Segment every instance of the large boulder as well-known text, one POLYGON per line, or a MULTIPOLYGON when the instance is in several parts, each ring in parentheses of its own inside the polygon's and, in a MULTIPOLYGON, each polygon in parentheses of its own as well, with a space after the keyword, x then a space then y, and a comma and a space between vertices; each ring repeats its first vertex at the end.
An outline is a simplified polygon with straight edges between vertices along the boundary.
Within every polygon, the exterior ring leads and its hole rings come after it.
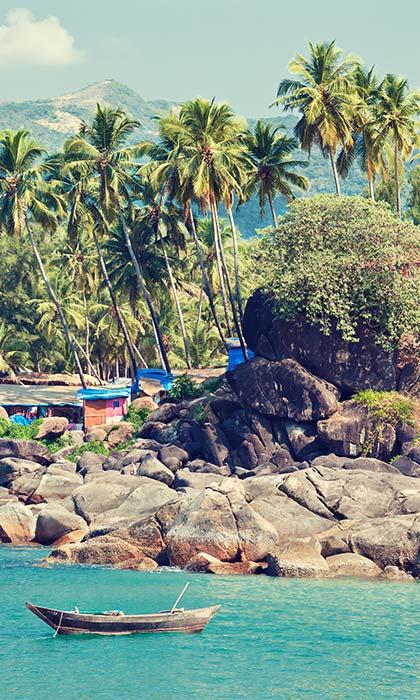
POLYGON ((335 526, 320 537, 323 555, 328 557, 346 552, 352 552, 372 560, 383 570, 388 566, 394 566, 410 572, 417 569, 420 555, 420 513, 407 515, 391 515, 359 521, 349 521, 344 528, 342 523, 335 526))
POLYGON ((43 445, 33 440, 23 440, 0 438, 0 459, 8 457, 13 457, 25 460, 29 460, 47 466, 53 461, 50 451, 43 445))
POLYGON ((246 342, 256 355, 272 360, 294 359, 316 375, 336 385, 346 396, 369 387, 378 390, 389 391, 397 389, 397 371, 396 352, 385 350, 377 345, 375 331, 360 325, 355 342, 345 341, 338 330, 333 329, 328 337, 316 326, 310 324, 303 318, 288 320, 281 319, 276 312, 273 299, 258 289, 248 301, 244 315, 243 326, 246 342))
POLYGON ((121 422, 108 433, 108 437, 107 439, 110 446, 112 448, 116 447, 129 440, 133 437, 133 427, 130 423, 126 422, 121 422))
POLYGON ((161 482, 169 486, 173 483, 174 475, 171 470, 167 467, 155 457, 152 455, 146 455, 139 464, 136 471, 137 475, 147 477, 161 482))
POLYGON ((354 400, 348 400, 339 405, 339 410, 333 415, 326 419, 318 421, 318 435, 328 450, 341 456, 357 457, 363 455, 385 460, 389 458, 393 451, 396 440, 396 430, 390 423, 383 422, 379 423, 377 419, 369 415, 367 408, 354 400))
POLYGON ((181 469, 176 472, 175 479, 172 486, 176 489, 183 488, 191 488, 199 490, 204 489, 207 485, 215 483, 220 479, 219 475, 213 473, 201 472, 196 471, 192 472, 188 468, 184 469, 181 469))
POLYGON ((35 438, 37 440, 46 439, 50 439, 52 440, 57 438, 64 434, 67 429, 68 425, 68 419, 64 417, 54 417, 50 417, 44 418, 35 438))
POLYGON ((91 474, 92 478, 83 485, 73 491, 71 498, 66 501, 64 505, 85 519, 88 524, 99 514, 105 516, 106 512, 115 509, 125 501, 129 494, 139 486, 138 478, 130 476, 122 475, 116 472, 109 471, 96 474, 91 474))
POLYGON ((311 577, 323 577, 328 576, 329 571, 328 564, 320 552, 320 545, 315 539, 309 538, 305 538, 290 541, 268 555, 267 560, 268 566, 267 573, 273 576, 302 578, 311 577))
POLYGON ((141 550, 135 543, 129 542, 114 535, 109 534, 102 536, 93 538, 78 544, 71 544, 59 547, 52 552, 46 560, 47 563, 72 564, 76 564, 115 565, 122 562, 138 562, 142 560, 144 556, 141 550))
POLYGON ((306 421, 317 420, 331 416, 337 410, 339 394, 333 385, 317 377, 293 359, 285 359, 278 362, 274 362, 263 358, 255 358, 240 365, 228 375, 229 381, 243 406, 251 408, 264 415, 274 416, 292 419, 298 421, 306 421))
POLYGON ((35 541, 44 545, 51 545, 65 535, 71 532, 77 532, 80 540, 88 530, 87 524, 82 518, 75 514, 70 512, 62 506, 54 503, 48 505, 39 512, 36 520, 35 541))
POLYGON ((71 495, 75 490, 83 484, 83 479, 79 474, 72 473, 67 470, 62 470, 57 467, 52 471, 47 471, 42 477, 37 487, 30 497, 30 501, 33 503, 47 502, 64 499, 71 495))
POLYGON ((35 531, 35 519, 29 507, 25 506, 18 502, 10 502, 12 503, 0 506, 0 542, 13 544, 15 545, 28 543, 33 539, 35 531))
POLYGON ((158 404, 153 400, 151 396, 145 395, 137 398, 132 401, 131 405, 136 412, 139 412, 145 410, 152 412, 158 408, 158 404))
POLYGON ((11 486, 19 477, 31 475, 41 475, 45 472, 45 468, 38 463, 30 460, 11 457, 7 458, 0 459, 0 486, 8 484, 11 486))
POLYGON ((375 563, 363 556, 354 553, 348 552, 327 557, 326 561, 328 566, 330 575, 336 577, 346 576, 365 577, 377 577, 381 574, 381 570, 375 563))
POLYGON ((317 467, 289 474, 279 486, 280 490, 298 503, 321 516, 332 520, 376 518, 380 517, 420 512, 420 485, 417 480, 397 474, 351 470, 340 470, 317 467))
POLYGON ((277 542, 277 534, 274 527, 248 505, 238 483, 230 479, 225 479, 218 485, 206 488, 195 497, 182 504, 166 536, 168 557, 171 564, 183 566, 199 553, 204 552, 213 556, 222 561, 249 560, 254 561, 264 558, 277 542))

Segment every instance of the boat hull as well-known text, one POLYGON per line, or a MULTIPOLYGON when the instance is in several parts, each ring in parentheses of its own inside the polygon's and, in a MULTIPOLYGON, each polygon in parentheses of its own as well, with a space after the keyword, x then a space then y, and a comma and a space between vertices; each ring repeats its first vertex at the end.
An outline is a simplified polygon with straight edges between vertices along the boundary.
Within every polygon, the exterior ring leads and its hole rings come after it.
POLYGON ((176 610, 172 613, 168 611, 152 614, 143 615, 105 614, 86 614, 57 610, 26 603, 26 608, 61 635, 78 634, 113 635, 123 635, 145 633, 180 632, 188 633, 201 632, 221 606, 215 606, 191 610, 176 610))

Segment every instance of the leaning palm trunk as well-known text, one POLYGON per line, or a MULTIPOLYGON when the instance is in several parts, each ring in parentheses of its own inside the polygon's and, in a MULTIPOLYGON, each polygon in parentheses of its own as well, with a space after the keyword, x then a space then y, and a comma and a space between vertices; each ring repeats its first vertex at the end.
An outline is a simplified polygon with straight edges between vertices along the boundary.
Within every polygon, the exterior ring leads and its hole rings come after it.
POLYGON ((80 378, 82 387, 86 388, 83 372, 79 356, 69 328, 64 315, 62 307, 58 300, 50 283, 43 264, 42 259, 35 241, 28 219, 27 214, 25 214, 25 222, 26 228, 34 254, 38 264, 42 278, 51 299, 54 304, 63 329, 64 334, 70 347, 77 372, 80 378))
POLYGON ((394 146, 394 175, 395 187, 396 209, 397 215, 401 220, 401 198, 399 176, 399 155, 398 144, 395 139, 394 146))
POLYGON ((190 226, 194 241, 202 278, 202 285, 208 299, 212 315, 220 338, 225 347, 225 338, 219 318, 215 307, 213 295, 201 251, 200 244, 197 234, 195 223, 191 207, 188 207, 188 215, 190 226))
POLYGON ((271 192, 268 192, 268 199, 271 213, 274 227, 275 230, 277 227, 277 217, 276 212, 274 206, 272 194, 271 192))
POLYGON ((329 148, 329 153, 331 165, 332 170, 335 184, 336 194, 339 195, 341 194, 341 189, 338 172, 337 170, 335 156, 335 151, 333 148, 329 148))
POLYGON ((162 333, 161 333, 157 316, 153 306, 152 298, 147 288, 136 256, 133 250, 124 215, 120 209, 119 216, 120 222, 123 230, 128 251, 133 264, 141 293, 147 305, 155 332, 160 353, 162 358, 163 365, 167 373, 170 374, 171 370, 163 339, 162 333))
POLYGON ((232 330, 230 321, 227 297, 224 277, 223 273, 222 256, 218 231, 218 222, 217 211, 215 203, 211 202, 210 205, 210 210, 212 219, 217 268, 219 278, 222 301, 224 312, 226 325, 228 336, 232 336, 232 330))
POLYGON ((239 263, 238 244, 238 240, 237 231, 235 223, 233 216, 232 207, 228 205, 227 210, 232 233, 234 253, 234 264, 235 282, 236 302, 238 307, 239 315, 242 322, 243 314, 243 310, 240 286, 239 263))
POLYGON ((83 301, 85 317, 85 348, 83 353, 85 357, 87 365, 87 372, 93 374, 94 372, 90 357, 90 333, 89 326, 88 307, 87 302, 86 295, 83 291, 83 301))
POLYGON ((102 274, 110 296, 112 304, 114 308, 118 323, 122 331, 129 356, 132 376, 134 382, 136 376, 137 366, 132 343, 128 330, 121 312, 111 283, 105 262, 96 232, 93 230, 93 236, 102 274))
POLYGON ((222 267, 222 272, 225 276, 233 318, 235 328, 245 360, 247 357, 247 352, 240 321, 237 312, 233 293, 225 258, 223 248, 220 232, 220 227, 216 204, 214 202, 212 205, 213 212, 214 230, 215 239, 218 239, 218 243, 220 250, 221 263, 222 267))
POLYGON ((192 369, 190 353, 184 318, 184 317, 177 290, 174 277, 161 232, 160 226, 160 222, 158 222, 157 229, 163 253, 172 291, 174 298, 180 325, 184 348, 186 364, 188 369, 192 369))

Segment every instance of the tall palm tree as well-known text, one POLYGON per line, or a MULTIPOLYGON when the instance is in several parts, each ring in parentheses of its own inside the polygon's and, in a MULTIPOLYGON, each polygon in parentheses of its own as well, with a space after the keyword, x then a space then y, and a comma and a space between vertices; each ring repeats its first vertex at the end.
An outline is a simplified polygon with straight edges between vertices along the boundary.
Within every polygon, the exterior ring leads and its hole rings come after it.
POLYGON ((302 148, 309 153, 314 145, 318 145, 325 157, 329 157, 335 184, 336 193, 340 194, 340 183, 336 163, 336 153, 339 146, 348 146, 352 143, 351 126, 355 104, 355 96, 352 79, 353 72, 359 60, 350 55, 343 57, 341 49, 332 41, 314 44, 308 42, 310 54, 308 59, 298 53, 289 65, 289 71, 297 77, 293 79, 285 79, 280 82, 275 103, 286 109, 300 112, 301 116, 295 128, 295 133, 299 140, 302 148))
POLYGON ((146 168, 151 181, 164 193, 165 198, 177 201, 184 209, 186 226, 192 236, 200 269, 203 289, 208 299, 212 316, 222 343, 225 344, 225 338, 216 308, 215 302, 204 262, 202 257, 192 205, 194 198, 193 186, 190 178, 186 178, 181 169, 182 158, 178 143, 179 120, 177 115, 171 113, 158 118, 159 130, 159 142, 144 141, 140 146, 141 155, 146 155, 150 160, 147 166, 142 166, 140 173, 146 168))
POLYGON ((162 250, 172 293, 179 321, 187 368, 192 368, 188 341, 184 317, 170 259, 167 250, 168 245, 173 246, 179 255, 180 249, 185 249, 185 242, 187 231, 183 221, 183 212, 174 204, 170 202, 156 190, 149 178, 143 178, 140 185, 139 195, 143 205, 136 213, 133 225, 133 237, 137 231, 148 229, 152 231, 162 250))
POLYGON ((178 152, 181 159, 183 176, 191 181, 195 197, 205 206, 209 208, 212 219, 222 298, 228 334, 231 330, 225 284, 227 288, 235 329, 246 357, 246 349, 221 241, 218 208, 220 202, 224 201, 227 190, 238 191, 238 179, 237 175, 245 156, 245 149, 241 137, 245 129, 244 124, 238 121, 228 105, 198 98, 182 105, 179 116, 166 124, 167 133, 178 145, 178 152))
POLYGON ((362 170, 366 174, 370 199, 375 200, 374 181, 378 168, 384 169, 384 149, 379 146, 377 138, 378 134, 376 114, 380 85, 373 66, 368 70, 361 66, 357 66, 353 74, 353 81, 356 95, 357 105, 352 118, 352 142, 342 148, 337 160, 337 169, 341 177, 347 177, 351 166, 356 159, 362 170))
POLYGON ((15 375, 15 370, 23 366, 30 364, 30 357, 28 352, 27 345, 22 338, 17 338, 15 329, 9 326, 4 321, 0 321, 0 373, 6 373, 13 378, 15 375))
POLYGON ((307 167, 307 162, 300 160, 292 160, 291 156, 298 147, 298 139, 289 137, 281 132, 281 127, 258 120, 255 126, 254 132, 248 132, 246 141, 250 157, 251 166, 247 188, 248 194, 258 191, 260 209, 262 214, 267 200, 268 200, 274 227, 277 228, 277 216, 274 206, 274 196, 280 194, 288 200, 294 197, 293 188, 305 190, 309 187, 309 181, 301 174, 294 172, 294 168, 307 167))
POLYGON ((46 150, 28 137, 28 132, 22 129, 15 132, 7 131, 0 136, 0 228, 8 234, 23 238, 25 229, 30 241, 41 276, 50 297, 56 309, 58 318, 71 351, 76 370, 79 375, 82 386, 86 386, 77 349, 64 314, 62 306, 48 278, 32 227, 33 223, 41 225, 44 232, 56 232, 59 217, 63 217, 65 212, 65 201, 55 190, 53 182, 46 182, 44 176, 49 166, 41 160, 46 150))
POLYGON ((398 77, 392 74, 387 74, 379 91, 377 105, 377 125, 378 130, 377 143, 380 148, 389 140, 393 147, 393 161, 395 188, 396 206, 397 215, 401 218, 402 213, 401 204, 400 179, 401 161, 408 159, 414 146, 418 144, 417 119, 420 109, 420 94, 410 90, 408 82, 404 77, 398 77))
POLYGON ((80 135, 69 140, 65 147, 65 160, 69 170, 75 169, 98 183, 102 211, 108 223, 118 219, 123 229, 127 245, 137 277, 142 296, 145 300, 151 317, 164 367, 167 372, 171 371, 163 337, 150 293, 144 281, 140 267, 131 243, 124 205, 128 208, 129 216, 132 205, 130 191, 135 181, 134 173, 138 166, 136 159, 139 148, 135 145, 127 145, 127 141, 141 124, 131 119, 122 109, 114 109, 98 105, 92 124, 82 126, 80 135))
POLYGON ((88 176, 84 176, 72 165, 71 170, 60 174, 60 182, 61 188, 69 203, 69 213, 67 228, 70 244, 76 246, 86 232, 93 240, 101 273, 113 305, 116 318, 124 338, 130 361, 132 378, 136 376, 137 361, 135 356, 136 348, 131 338, 124 316, 121 312, 115 291, 111 282, 102 248, 102 241, 108 232, 108 224, 101 209, 100 200, 95 187, 89 180, 88 176))

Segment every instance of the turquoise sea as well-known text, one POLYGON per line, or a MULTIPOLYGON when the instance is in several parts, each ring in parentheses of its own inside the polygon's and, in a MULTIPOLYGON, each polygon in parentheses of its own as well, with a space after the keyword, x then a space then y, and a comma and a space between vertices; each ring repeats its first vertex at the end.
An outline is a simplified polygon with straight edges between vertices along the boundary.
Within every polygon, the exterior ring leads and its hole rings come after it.
POLYGON ((418 583, 382 583, 346 579, 321 581, 276 579, 264 577, 216 577, 165 570, 157 573, 144 573, 97 568, 68 567, 42 568, 33 565, 45 555, 45 550, 4 547, 0 548, 0 699, 5 700, 185 700, 191 698, 206 700, 267 699, 355 700, 396 698, 403 700, 420 697, 420 587, 418 583), (55 607, 73 608, 75 604, 82 610, 119 608, 129 612, 149 612, 169 607, 187 579, 191 584, 183 603, 185 607, 222 603, 222 610, 201 635, 144 635, 121 637, 53 637, 53 631, 23 607, 25 599, 55 607))

